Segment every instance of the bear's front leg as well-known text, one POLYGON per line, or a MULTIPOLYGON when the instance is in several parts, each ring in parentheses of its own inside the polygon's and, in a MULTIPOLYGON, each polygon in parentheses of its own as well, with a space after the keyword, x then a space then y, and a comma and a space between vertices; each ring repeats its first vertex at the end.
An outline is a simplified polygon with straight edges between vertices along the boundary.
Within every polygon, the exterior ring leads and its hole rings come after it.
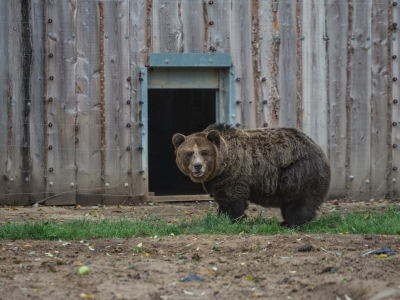
POLYGON ((247 197, 241 193, 238 194, 230 192, 229 194, 224 191, 220 192, 217 192, 214 198, 219 205, 218 211, 218 215, 224 214, 228 215, 232 222, 237 221, 245 217, 245 210, 247 207, 247 197))

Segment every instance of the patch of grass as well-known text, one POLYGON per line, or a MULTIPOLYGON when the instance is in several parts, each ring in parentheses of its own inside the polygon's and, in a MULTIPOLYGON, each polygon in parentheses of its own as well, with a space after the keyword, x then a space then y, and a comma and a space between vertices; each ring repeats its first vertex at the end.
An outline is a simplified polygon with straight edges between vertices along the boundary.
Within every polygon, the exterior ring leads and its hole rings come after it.
POLYGON ((225 234, 229 235, 246 234, 269 235, 278 234, 291 234, 297 232, 315 234, 329 233, 334 234, 340 233, 351 234, 377 234, 400 235, 400 207, 391 206, 382 212, 363 212, 343 214, 337 212, 321 216, 320 218, 301 227, 293 229, 283 228, 279 225, 280 221, 276 218, 266 219, 259 217, 246 219, 232 224, 226 216, 217 217, 213 214, 209 214, 201 220, 183 221, 173 224, 168 223, 156 217, 152 217, 138 220, 130 220, 123 218, 117 221, 107 219, 99 221, 78 220, 65 223, 50 221, 15 223, 11 222, 0 225, 0 239, 14 240, 21 239, 50 240, 73 240, 103 238, 118 238, 155 236, 190 234, 225 234))

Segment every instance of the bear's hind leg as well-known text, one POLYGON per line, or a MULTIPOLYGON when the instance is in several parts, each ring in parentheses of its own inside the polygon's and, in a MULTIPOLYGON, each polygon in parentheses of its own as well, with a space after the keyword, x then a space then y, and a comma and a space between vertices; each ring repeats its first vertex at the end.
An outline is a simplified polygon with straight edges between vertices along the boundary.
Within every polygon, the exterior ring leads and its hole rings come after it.
POLYGON ((319 206, 312 205, 305 200, 292 200, 294 201, 282 206, 281 209, 282 216, 284 220, 281 224, 281 226, 293 227, 302 225, 313 220, 316 216, 319 206))

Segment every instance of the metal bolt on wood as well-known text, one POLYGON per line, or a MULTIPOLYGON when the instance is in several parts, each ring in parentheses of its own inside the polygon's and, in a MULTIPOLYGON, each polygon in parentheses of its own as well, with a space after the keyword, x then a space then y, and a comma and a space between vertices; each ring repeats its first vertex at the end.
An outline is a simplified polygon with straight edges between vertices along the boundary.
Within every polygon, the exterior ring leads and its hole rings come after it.
POLYGON ((396 171, 397 169, 396 165, 395 167, 394 165, 393 170, 396 171))

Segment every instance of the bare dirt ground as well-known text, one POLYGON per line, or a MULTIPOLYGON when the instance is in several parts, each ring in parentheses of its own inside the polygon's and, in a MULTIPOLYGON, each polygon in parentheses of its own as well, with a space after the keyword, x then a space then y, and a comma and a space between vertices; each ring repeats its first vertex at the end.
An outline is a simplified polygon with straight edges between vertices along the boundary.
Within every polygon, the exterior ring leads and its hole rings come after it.
MULTIPOLYGON (((0 299, 210 299, 366 299, 400 299, 400 254, 384 256, 367 253, 385 246, 400 252, 400 236, 360 235, 317 235, 295 234, 268 236, 221 236, 209 235, 116 239, 102 239, 87 241, 0 241, 0 299), (78 269, 83 265, 89 266, 90 274, 78 275, 78 269), (142 253, 134 253, 140 243, 142 253)), ((36 208, 18 207, 0 208, 0 222, 55 219, 61 222, 79 218, 98 219, 105 217, 119 218, 124 217, 132 219, 155 215, 171 222, 198 217, 217 210, 212 202, 165 204, 156 205, 100 207, 40 207, 36 208)), ((384 201, 353 202, 340 200, 326 203, 321 210, 322 214, 337 210, 344 211, 384 210, 388 203, 384 201)), ((279 211, 251 205, 246 215, 279 216, 279 211)))

